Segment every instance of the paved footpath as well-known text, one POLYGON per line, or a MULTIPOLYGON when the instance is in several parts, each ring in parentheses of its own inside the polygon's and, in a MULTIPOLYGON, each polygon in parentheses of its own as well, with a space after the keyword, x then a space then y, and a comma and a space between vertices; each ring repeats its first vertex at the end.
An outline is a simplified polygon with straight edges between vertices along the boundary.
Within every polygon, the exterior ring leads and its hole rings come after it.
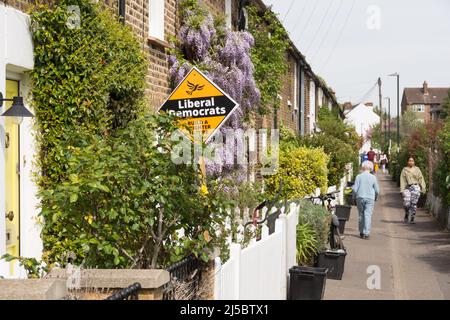
MULTIPOLYGON (((364 240, 359 238, 357 209, 353 205, 350 218, 346 225, 344 242, 347 252, 344 274, 342 280, 327 280, 324 298, 329 300, 350 299, 408 299, 450 299, 450 233, 443 231, 430 215, 420 208, 416 215, 416 224, 410 225, 403 223, 404 212, 400 193, 398 188, 388 175, 378 174, 378 179, 381 191, 379 199, 376 203, 372 220, 372 231, 370 240, 364 240), (377 268, 369 266, 378 266, 380 271, 380 289, 369 289, 367 283, 369 278, 377 268)), ((372 286, 377 284, 372 277, 369 282, 372 286)))

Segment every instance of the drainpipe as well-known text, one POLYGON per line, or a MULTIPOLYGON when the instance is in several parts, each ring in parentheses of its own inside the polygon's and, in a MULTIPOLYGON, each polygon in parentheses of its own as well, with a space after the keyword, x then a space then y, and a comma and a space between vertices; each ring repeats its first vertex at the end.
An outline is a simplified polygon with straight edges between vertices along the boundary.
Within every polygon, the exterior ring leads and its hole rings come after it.
POLYGON ((303 65, 300 64, 298 69, 299 73, 300 85, 300 90, 299 94, 300 100, 300 122, 299 120, 300 128, 300 135, 303 136, 305 135, 305 83, 304 70, 303 65))
POLYGON ((119 20, 123 23, 125 23, 125 16, 126 4, 125 0, 119 0, 119 20))

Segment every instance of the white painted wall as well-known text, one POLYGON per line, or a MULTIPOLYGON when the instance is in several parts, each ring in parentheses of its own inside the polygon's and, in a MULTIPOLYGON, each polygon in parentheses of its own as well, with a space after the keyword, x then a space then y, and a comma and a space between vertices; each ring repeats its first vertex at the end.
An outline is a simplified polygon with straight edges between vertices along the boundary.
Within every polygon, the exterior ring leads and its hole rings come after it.
MULTIPOLYGON (((345 124, 346 123, 354 126, 357 133, 361 136, 362 135, 366 140, 367 136, 367 131, 372 127, 380 122, 380 117, 373 111, 373 107, 369 107, 361 103, 346 114, 345 124)), ((367 140, 361 149, 361 151, 366 151, 370 150, 371 142, 367 140)))
POLYGON ((318 89, 318 101, 319 107, 323 107, 323 96, 324 98, 323 90, 320 86, 318 89))
MULTIPOLYGON (((15 9, 0 4, 0 91, 5 94, 5 81, 7 77, 11 79, 20 80, 21 85, 20 89, 21 95, 25 97, 25 105, 31 111, 28 96, 30 82, 24 72, 33 69, 33 49, 31 36, 29 32, 29 21, 27 15, 15 9)), ((21 256, 40 258, 42 251, 42 243, 40 239, 40 230, 36 223, 37 207, 36 187, 32 180, 32 165, 35 152, 32 131, 32 119, 24 119, 21 125, 20 144, 20 163, 21 175, 20 179, 21 233, 21 256)), ((5 140, 4 119, 0 117, 0 255, 5 254, 5 182, 4 175, 5 169, 4 146, 5 140)), ((9 265, 0 260, 0 275, 8 276, 9 265)), ((24 276, 23 270, 18 270, 17 276, 24 276)), ((4 107, 0 112, 4 113, 4 107)))
POLYGON ((309 116, 310 132, 308 133, 312 133, 314 129, 316 116, 316 94, 315 89, 316 87, 314 81, 310 81, 310 111, 309 116))

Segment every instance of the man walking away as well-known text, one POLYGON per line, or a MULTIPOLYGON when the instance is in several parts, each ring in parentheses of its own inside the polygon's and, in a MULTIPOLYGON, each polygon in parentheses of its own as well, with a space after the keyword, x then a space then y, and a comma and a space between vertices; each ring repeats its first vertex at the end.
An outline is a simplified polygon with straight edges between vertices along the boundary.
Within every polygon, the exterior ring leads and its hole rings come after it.
POLYGON ((357 175, 353 188, 353 197, 356 201, 359 215, 359 227, 360 237, 364 239, 369 239, 371 228, 371 220, 375 201, 377 200, 379 193, 379 186, 376 177, 371 172, 373 169, 373 163, 369 161, 362 162, 362 172, 357 175))

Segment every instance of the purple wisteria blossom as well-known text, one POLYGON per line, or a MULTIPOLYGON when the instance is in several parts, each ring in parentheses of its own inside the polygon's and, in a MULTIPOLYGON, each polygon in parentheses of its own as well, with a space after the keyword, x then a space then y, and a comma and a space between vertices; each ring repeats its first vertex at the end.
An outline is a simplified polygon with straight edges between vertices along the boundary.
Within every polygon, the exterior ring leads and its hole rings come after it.
MULTIPOLYGON (((198 26, 198 20, 193 13, 188 11, 184 18, 184 23, 179 33, 180 44, 179 49, 184 59, 190 62, 180 62, 173 54, 169 58, 170 70, 169 74, 170 80, 174 87, 178 85, 186 75, 193 65, 197 66, 208 75, 211 79, 216 84, 239 104, 239 108, 230 116, 226 123, 221 129, 221 134, 225 136, 226 130, 243 128, 245 115, 257 106, 260 100, 260 93, 256 86, 254 78, 254 66, 251 60, 251 49, 254 45, 254 37, 248 32, 238 32, 226 29, 224 33, 217 33, 212 16, 208 14, 198 26)), ((238 145, 235 145, 230 152, 224 148, 219 151, 218 157, 221 163, 207 161, 207 170, 209 175, 218 176, 229 176, 232 172, 234 176, 243 176, 244 168, 237 166, 233 161, 237 152, 238 145)))

